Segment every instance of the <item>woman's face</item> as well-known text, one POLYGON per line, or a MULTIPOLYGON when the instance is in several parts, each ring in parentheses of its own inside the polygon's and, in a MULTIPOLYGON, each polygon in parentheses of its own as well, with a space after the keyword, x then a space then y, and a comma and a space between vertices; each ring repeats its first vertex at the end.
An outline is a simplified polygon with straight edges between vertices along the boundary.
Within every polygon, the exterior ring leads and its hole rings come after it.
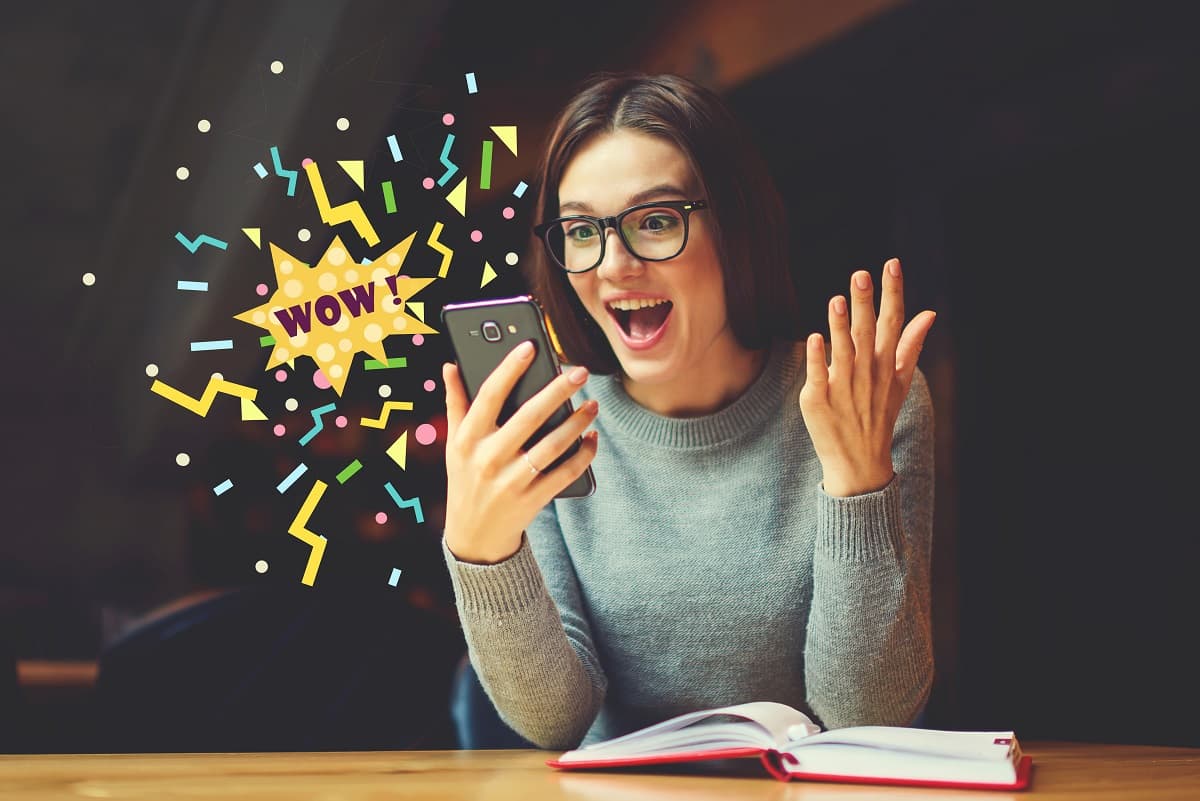
MULTIPOLYGON (((629 380, 647 387, 694 379, 698 371, 711 370, 740 350, 728 325, 722 271, 707 209, 691 213, 687 245, 679 255, 667 261, 644 261, 630 253, 613 227, 605 229, 605 255, 600 265, 590 272, 569 274, 569 280, 586 310, 601 327, 629 380)), ((559 186, 560 215, 584 214, 596 217, 613 216, 632 206, 656 200, 700 200, 703 189, 683 152, 669 140, 620 128, 614 132, 596 135, 585 143, 567 165, 559 186)), ((648 229, 660 228, 663 221, 650 218, 640 223, 648 229)))

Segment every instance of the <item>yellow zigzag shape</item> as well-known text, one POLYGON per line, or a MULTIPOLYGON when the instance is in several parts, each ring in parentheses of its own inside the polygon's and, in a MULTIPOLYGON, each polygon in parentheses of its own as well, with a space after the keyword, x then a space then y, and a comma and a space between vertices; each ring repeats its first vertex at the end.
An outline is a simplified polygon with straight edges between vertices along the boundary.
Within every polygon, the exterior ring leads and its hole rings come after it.
POLYGON ((325 549, 327 542, 325 538, 307 529, 307 523, 328 486, 324 482, 317 480, 302 504, 299 511, 287 530, 289 534, 299 539, 310 546, 311 550, 301 581, 308 586, 313 586, 325 549))
POLYGON ((439 221, 434 224, 432 231, 427 241, 428 245, 443 256, 438 273, 439 277, 445 278, 453 255, 453 250, 441 243, 438 238, 443 228, 443 224, 439 221))
POLYGON ((357 232, 370 246, 378 244, 380 239, 358 201, 350 201, 331 208, 316 162, 310 160, 304 165, 322 221, 331 226, 335 224, 350 221, 357 232))
POLYGON ((209 381, 200 399, 193 398, 157 379, 152 384, 151 391, 203 417, 207 415, 218 393, 234 395, 242 399, 242 419, 267 419, 253 402, 257 395, 257 389, 214 377, 209 381))
POLYGON ((362 426, 380 429, 384 428, 392 410, 412 410, 414 405, 410 402, 402 401, 386 401, 383 406, 379 418, 361 418, 360 422, 362 426))

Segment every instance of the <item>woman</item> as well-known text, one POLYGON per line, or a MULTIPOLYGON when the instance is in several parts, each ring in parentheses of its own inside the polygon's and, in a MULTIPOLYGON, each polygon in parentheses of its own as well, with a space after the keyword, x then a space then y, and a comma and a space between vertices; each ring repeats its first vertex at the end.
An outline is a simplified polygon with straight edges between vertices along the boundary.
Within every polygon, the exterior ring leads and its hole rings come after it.
POLYGON ((730 113, 715 94, 679 77, 605 73, 587 82, 556 120, 539 171, 530 286, 545 308, 571 367, 501 427, 494 425, 502 401, 526 366, 528 354, 516 348, 488 378, 470 409, 455 365, 444 365, 447 409, 447 509, 443 544, 473 665, 502 718, 523 737, 545 749, 567 749, 621 734, 684 712, 753 700, 776 700, 804 710, 825 726, 912 723, 927 700, 933 673, 929 602, 929 556, 933 494, 932 409, 916 360, 935 314, 923 311, 905 326, 900 262, 885 264, 878 321, 870 272, 853 273, 848 296, 829 301, 829 355, 820 333, 795 342, 795 299, 783 246, 786 231, 778 195, 730 113), (524 454, 522 444, 564 399, 581 400, 572 418, 524 454), (553 500, 590 463, 599 488, 590 498, 553 500), (582 448, 558 468, 542 472, 589 425, 582 448))

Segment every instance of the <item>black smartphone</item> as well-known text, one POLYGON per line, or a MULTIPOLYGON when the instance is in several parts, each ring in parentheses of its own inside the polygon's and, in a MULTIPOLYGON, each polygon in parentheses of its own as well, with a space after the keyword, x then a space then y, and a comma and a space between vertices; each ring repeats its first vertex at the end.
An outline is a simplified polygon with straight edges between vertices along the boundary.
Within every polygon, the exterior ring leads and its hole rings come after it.
MULTIPOLYGON (((513 297, 447 304, 441 310, 441 322, 450 339, 469 400, 474 401, 481 385, 511 350, 524 341, 533 341, 535 351, 531 364, 504 402, 497 422, 502 425, 525 402, 561 374, 561 364, 551 341, 542 309, 532 295, 522 295, 513 297)), ((555 497, 562 498, 577 498, 591 496, 597 487, 591 466, 555 497)), ((574 407, 568 398, 524 444, 525 451, 569 417, 574 407)), ((578 437, 561 456, 542 469, 544 473, 556 467, 575 453, 583 442, 578 437)))

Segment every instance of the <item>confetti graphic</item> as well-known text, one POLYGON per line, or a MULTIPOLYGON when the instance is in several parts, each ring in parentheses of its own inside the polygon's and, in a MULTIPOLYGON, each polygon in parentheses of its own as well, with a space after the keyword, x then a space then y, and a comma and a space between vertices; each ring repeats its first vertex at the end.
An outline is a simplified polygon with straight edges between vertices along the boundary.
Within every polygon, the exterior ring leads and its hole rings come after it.
POLYGON ((285 170, 282 165, 280 158, 279 151, 277 146, 271 146, 270 152, 276 176, 287 178, 288 182, 287 195, 290 197, 295 195, 296 186, 298 175, 298 171, 294 170, 285 170))
POLYGON ((439 241, 439 237, 443 229, 444 225, 440 221, 435 223, 426 243, 433 249, 443 256, 438 272, 439 278, 446 278, 451 261, 453 257, 453 250, 443 244, 439 241))
POLYGON ((459 167, 449 160, 449 154, 455 140, 455 135, 451 133, 447 135, 439 160, 441 164, 447 168, 445 172, 437 181, 437 186, 444 186, 457 171, 459 167))
POLYGON ((394 134, 389 136, 385 139, 388 145, 394 162, 399 162, 404 160, 395 135, 394 134))
MULTIPOLYGON (((185 408, 202 417, 206 417, 217 395, 221 393, 233 395, 241 399, 243 419, 247 419, 246 414, 248 406, 255 414, 263 415, 253 402, 258 393, 257 389, 214 377, 209 382, 200 398, 193 398, 157 379, 151 384, 151 391, 185 408)), ((264 416, 253 419, 266 419, 264 416)))
MULTIPOLYGON (((271 501, 286 506, 287 534, 310 548, 300 583, 314 587, 329 541, 309 527, 319 504, 325 502, 317 527, 334 529, 343 504, 368 485, 345 486, 362 472, 407 470, 408 449, 435 443, 438 432, 413 402, 389 399, 413 391, 402 386, 409 378, 426 389, 416 400, 423 406, 439 384, 422 374, 377 372, 428 369, 406 352, 439 331, 426 323, 426 306, 443 302, 428 293, 444 287, 457 249, 470 246, 474 255, 452 294, 487 287, 500 278, 490 261, 516 263, 487 225, 499 222, 511 235, 516 204, 486 211, 486 220, 468 216, 468 194, 497 188, 496 141, 517 155, 517 126, 488 124, 489 134, 470 140, 452 126, 469 121, 467 109, 400 107, 426 115, 412 130, 398 127, 384 137, 390 159, 364 159, 344 149, 360 126, 357 108, 328 108, 316 125, 339 131, 339 152, 322 156, 320 170, 315 155, 327 152, 320 139, 293 144, 293 128, 265 129, 247 140, 252 150, 235 154, 222 168, 245 184, 259 185, 245 173, 248 164, 257 180, 284 179, 285 192, 268 191, 273 203, 296 197, 302 171, 312 194, 293 203, 302 216, 279 220, 269 208, 248 219, 242 233, 255 249, 233 247, 230 260, 203 280, 177 280, 171 302, 192 303, 204 310, 228 297, 242 298, 225 316, 254 327, 260 348, 233 353, 236 340, 184 337, 188 353, 229 352, 262 366, 261 390, 213 372, 200 397, 193 397, 157 379, 162 358, 144 367, 152 392, 198 416, 208 418, 219 394, 238 398, 242 422, 268 421, 262 408, 281 408, 301 419, 272 419, 250 439, 275 451, 269 464, 278 465, 260 486, 271 501), (378 416, 349 413, 363 395, 344 394, 353 371, 363 393, 378 394, 378 416), (400 424, 401 430, 387 433, 386 462, 363 454, 372 434, 400 424), (312 484, 298 510, 293 506, 302 477, 312 484), (295 161, 286 167, 275 139, 294 150, 295 161), (224 273, 236 267, 242 283, 226 283, 224 273), (338 500, 326 499, 326 490, 336 481, 338 500), (360 194, 344 199, 348 179, 360 194), (364 430, 327 431, 346 428, 356 418, 364 430), (408 256, 417 240, 429 248, 408 256), (400 141, 416 154, 406 161, 400 141), (482 155, 477 165, 467 158, 472 152, 482 155), (270 158, 258 161, 265 146, 270 158)), ((211 476, 191 465, 200 449, 171 447, 182 476, 190 474, 210 500, 238 488, 224 510, 249 502, 256 482, 234 471, 211 476)), ((208 181, 200 167, 213 162, 214 153, 183 152, 167 167, 184 186, 208 181)), ((210 233, 188 233, 173 231, 175 240, 194 256, 203 246, 227 252, 230 243, 210 233)), ((400 481, 383 485, 399 510, 411 510, 417 525, 425 522, 421 497, 406 498, 400 481)), ((262 84, 269 99, 272 85, 294 91, 297 83, 268 77, 262 84)), ((259 62, 254 69, 281 76, 283 61, 259 62)), ((475 72, 461 72, 469 96, 479 91, 475 72)), ((186 122, 206 134, 214 125, 195 115, 186 122)), ((289 69, 308 80, 310 65, 289 62, 289 69)), ((359 535, 383 538, 394 536, 394 526, 359 535)), ((389 514, 376 508, 370 513, 381 527, 389 521, 389 514)), ((390 566, 389 586, 398 587, 402 569, 390 566)), ((200 221, 196 227, 223 230, 226 224, 200 221)), ((352 512, 346 525, 356 532, 361 517, 352 512)), ((529 187, 522 180, 511 193, 520 199, 529 187)), ((266 574, 270 553, 253 566, 266 574)), ((228 120, 219 124, 222 131, 238 131, 228 120)), ((198 317, 169 310, 184 322, 198 317)), ((83 285, 93 286, 96 277, 88 272, 83 285)), ((211 146, 214 137, 196 137, 211 146)))
POLYGON ((310 182, 322 221, 331 226, 344 222, 351 222, 357 233, 371 246, 378 244, 380 239, 358 201, 349 201, 335 207, 331 207, 316 161, 307 160, 303 165, 310 182))
POLYGON ((358 459, 355 459, 341 471, 336 476, 338 483, 343 484, 360 471, 363 465, 358 459))
POLYGON ((307 496, 294 520, 287 529, 288 533, 309 545, 311 549, 301 581, 304 585, 313 586, 326 548, 326 539, 306 528, 313 512, 320 501, 327 487, 324 482, 317 480, 307 496))
POLYGON ((390 458, 402 469, 406 469, 407 441, 408 431, 401 434, 386 451, 386 455, 390 458))
POLYGON ((313 427, 300 438, 299 443, 301 446, 305 446, 319 433, 324 429, 324 424, 322 418, 324 415, 336 410, 336 403, 330 403, 315 409, 311 412, 314 423, 313 427))
POLYGON ((229 350, 233 348, 233 340, 225 340, 197 341, 190 342, 190 350, 194 352, 202 351, 223 350, 229 350))
POLYGON ((193 240, 188 239, 181 231, 175 234, 175 238, 190 252, 194 254, 198 251, 199 247, 205 244, 224 250, 228 247, 226 242, 211 236, 204 234, 199 235, 193 240))
POLYGON ((308 469, 307 464, 300 463, 294 470, 277 485, 276 489, 281 494, 285 493, 308 469))
POLYGON ((413 409, 413 403, 405 401, 388 401, 383 404, 381 412, 378 418, 361 418, 360 423, 362 426, 371 428, 382 429, 386 427, 391 412, 395 410, 401 410, 408 411, 413 409))
POLYGON ((419 497, 415 497, 411 499, 403 499, 390 482, 386 482, 385 488, 396 504, 401 510, 408 509, 412 509, 417 523, 424 524, 424 519, 422 507, 419 497))

